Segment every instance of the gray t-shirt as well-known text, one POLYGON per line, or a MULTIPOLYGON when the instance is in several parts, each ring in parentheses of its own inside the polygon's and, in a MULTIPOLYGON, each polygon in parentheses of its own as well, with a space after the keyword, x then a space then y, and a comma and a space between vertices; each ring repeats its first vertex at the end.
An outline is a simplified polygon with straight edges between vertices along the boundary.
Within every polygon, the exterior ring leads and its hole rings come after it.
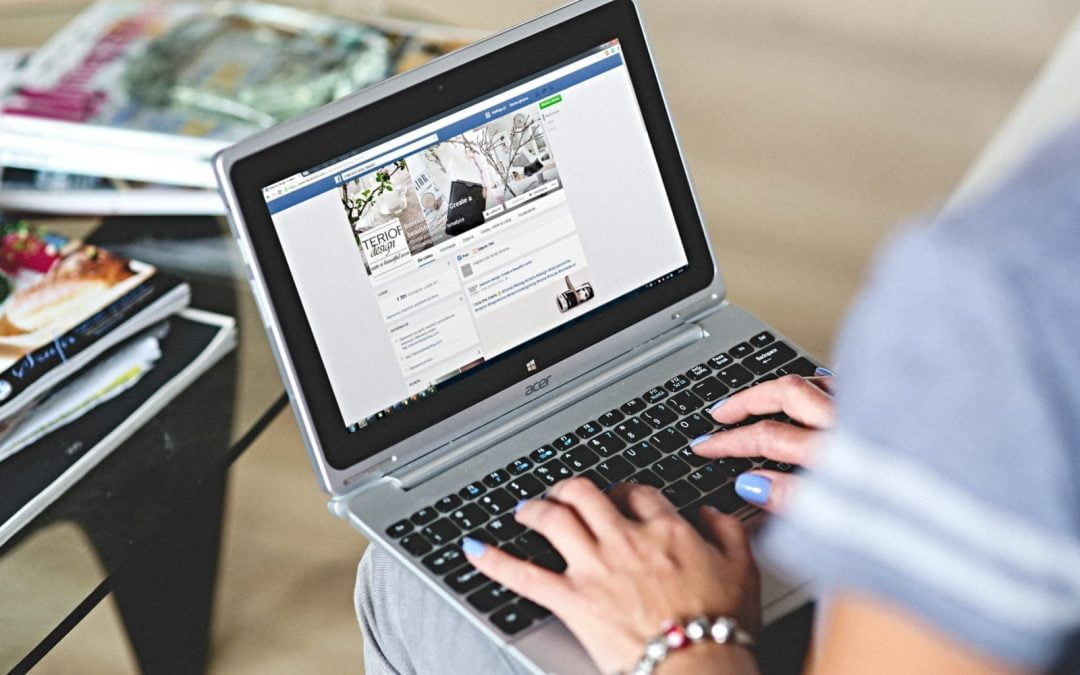
POLYGON ((879 261, 870 284, 850 316, 838 348, 838 423, 814 472, 807 474, 787 514, 773 523, 766 540, 766 554, 781 564, 817 574, 823 589, 842 587, 864 591, 910 610, 965 644, 1018 665, 1080 672, 1080 283, 1080 125, 1045 144, 1017 174, 981 203, 900 235, 879 261))

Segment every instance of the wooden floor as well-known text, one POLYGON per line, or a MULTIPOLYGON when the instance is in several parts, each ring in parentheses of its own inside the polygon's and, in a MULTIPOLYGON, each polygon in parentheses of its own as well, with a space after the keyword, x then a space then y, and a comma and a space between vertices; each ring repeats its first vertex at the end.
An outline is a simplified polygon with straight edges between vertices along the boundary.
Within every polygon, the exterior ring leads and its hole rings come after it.
MULTIPOLYGON (((898 223, 933 210, 949 193, 1046 58, 1080 6, 1072 1, 987 2, 983 0, 817 0, 644 0, 644 11, 667 93, 731 297, 818 354, 826 356, 845 307, 851 302, 877 246, 898 223)), ((283 416, 234 467, 216 617, 212 670, 225 673, 250 672, 315 673, 362 669, 359 635, 351 609, 352 582, 363 542, 327 512, 310 474, 291 417, 283 416)), ((112 607, 104 604, 43 662, 41 672, 123 672, 135 669, 112 607)), ((396 11, 491 29, 506 27, 554 5, 540 0, 460 0, 448 3, 402 0, 385 4, 396 11)), ((0 13, 16 17, 0 29, 5 44, 32 44, 45 38, 79 3, 0 0, 0 13)), ((343 0, 303 3, 332 11, 356 6, 343 0)), ((265 339, 252 331, 244 339, 265 339)))

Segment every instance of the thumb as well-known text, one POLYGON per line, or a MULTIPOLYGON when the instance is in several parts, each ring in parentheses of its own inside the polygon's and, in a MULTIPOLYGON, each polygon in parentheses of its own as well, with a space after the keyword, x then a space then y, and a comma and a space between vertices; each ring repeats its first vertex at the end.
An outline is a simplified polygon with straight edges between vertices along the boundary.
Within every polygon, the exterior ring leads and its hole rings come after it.
POLYGON ((736 493, 749 503, 775 513, 783 511, 797 485, 799 476, 774 471, 762 470, 756 470, 739 475, 735 484, 736 493))

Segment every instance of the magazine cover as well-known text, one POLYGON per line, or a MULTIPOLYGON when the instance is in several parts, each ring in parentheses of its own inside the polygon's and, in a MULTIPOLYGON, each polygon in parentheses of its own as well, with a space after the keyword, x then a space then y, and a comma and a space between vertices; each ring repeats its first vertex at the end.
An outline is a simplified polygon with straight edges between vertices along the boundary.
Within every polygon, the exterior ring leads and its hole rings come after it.
POLYGON ((158 273, 153 266, 113 255, 104 249, 59 237, 20 221, 0 225, 0 418, 5 429, 12 422, 12 414, 23 409, 53 383, 77 370, 105 344, 118 340, 125 331, 122 326, 169 295, 172 312, 186 304, 186 292, 173 292, 184 285, 178 280, 158 273))
POLYGON ((204 187, 215 186, 208 162, 214 152, 254 132, 314 108, 459 47, 477 36, 471 32, 439 30, 424 24, 356 22, 263 3, 159 3, 128 0, 106 0, 93 5, 33 55, 15 73, 0 108, 0 165, 204 187), (94 153, 90 148, 110 145, 110 153, 94 153))

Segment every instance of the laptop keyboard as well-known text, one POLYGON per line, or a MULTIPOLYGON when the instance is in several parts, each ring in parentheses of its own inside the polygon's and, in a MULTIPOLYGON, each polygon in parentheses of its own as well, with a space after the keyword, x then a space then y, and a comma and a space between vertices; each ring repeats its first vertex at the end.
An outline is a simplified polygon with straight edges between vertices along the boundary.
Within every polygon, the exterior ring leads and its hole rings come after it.
POLYGON ((567 564, 546 539, 516 522, 513 511, 519 501, 538 497, 558 481, 583 475, 603 490, 620 481, 656 486, 692 523, 701 505, 711 505, 725 513, 733 513, 748 505, 734 491, 734 478, 755 466, 789 472, 793 466, 763 459, 729 458, 712 460, 696 456, 688 446, 689 441, 703 434, 753 423, 763 418, 753 418, 732 426, 714 424, 707 411, 716 401, 737 390, 791 373, 811 377, 817 366, 765 331, 673 377, 615 408, 469 484, 391 526, 385 531, 410 555, 420 559, 422 564, 508 636, 550 616, 550 612, 481 575, 466 559, 460 547, 462 536, 469 536, 559 573, 567 564))

